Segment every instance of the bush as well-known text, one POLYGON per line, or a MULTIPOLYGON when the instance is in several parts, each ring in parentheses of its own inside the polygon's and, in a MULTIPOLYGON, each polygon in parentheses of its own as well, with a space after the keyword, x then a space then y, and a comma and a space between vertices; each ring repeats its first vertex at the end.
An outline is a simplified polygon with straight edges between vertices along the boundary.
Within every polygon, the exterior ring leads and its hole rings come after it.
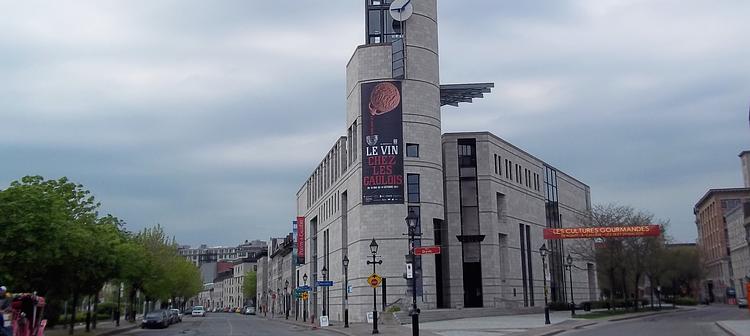
POLYGON ((549 305, 550 310, 555 311, 563 311, 570 310, 570 306, 568 302, 550 302, 549 305))
POLYGON ((116 308, 116 303, 106 302, 97 305, 96 313, 99 314, 106 314, 111 316, 116 308))
POLYGON ((399 306, 395 305, 388 307, 386 310, 387 313, 393 313, 401 311, 401 308, 399 306))
POLYGON ((698 304, 698 301, 693 298, 687 297, 678 297, 677 299, 676 297, 675 303, 676 305, 693 306, 698 304))

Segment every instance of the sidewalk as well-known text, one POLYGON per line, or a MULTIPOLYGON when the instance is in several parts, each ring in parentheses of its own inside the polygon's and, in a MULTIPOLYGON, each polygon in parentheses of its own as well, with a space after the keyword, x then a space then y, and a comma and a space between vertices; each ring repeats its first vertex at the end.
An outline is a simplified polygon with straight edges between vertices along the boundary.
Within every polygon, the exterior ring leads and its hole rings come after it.
MULTIPOLYGON (((323 329, 327 331, 334 332, 343 335, 351 336, 364 335, 368 335, 372 334, 373 324, 363 323, 350 323, 348 328, 344 328, 343 322, 338 321, 334 321, 327 327, 322 328, 318 327, 313 328, 310 322, 305 323, 300 320, 299 321, 295 321, 292 315, 288 321, 282 316, 277 316, 273 318, 270 315, 266 317, 259 315, 257 317, 272 321, 295 325, 299 327, 311 329, 323 329)), ((383 335, 406 336, 412 335, 411 325, 404 325, 380 324, 379 322, 378 327, 379 334, 383 335)), ((436 334, 422 328, 420 328, 420 335, 425 336, 440 336, 436 334)))
POLYGON ((731 320, 727 321, 717 321, 716 324, 717 326, 729 334, 735 336, 750 336, 750 320, 731 320))
MULTIPOLYGON (((139 327, 139 323, 133 323, 121 320, 119 327, 115 326, 115 321, 101 321, 97 322, 97 328, 87 333, 85 330, 85 323, 75 325, 74 330, 74 335, 99 336, 107 336, 122 333, 139 327)), ((53 329, 49 329, 45 330, 45 336, 64 336, 68 335, 69 325, 64 326, 58 325, 53 329)))
MULTIPOLYGON (((686 310, 685 307, 671 310, 651 311, 624 314, 598 319, 572 319, 569 311, 550 311, 550 325, 544 324, 544 314, 531 314, 482 317, 420 323, 420 335, 429 336, 482 336, 490 334, 494 336, 546 336, 610 321, 618 321, 639 318, 659 314, 666 314, 686 310)), ((350 336, 372 334, 372 324, 362 323, 350 323, 350 328, 343 328, 343 322, 335 321, 328 327, 321 328, 329 331, 350 336)), ((387 335, 407 336, 412 334, 411 325, 378 324, 380 334, 387 335)), ((311 322, 295 321, 292 315, 288 321, 282 316, 271 317, 257 316, 270 321, 295 325, 302 328, 313 329, 311 322)), ((750 334, 739 333, 734 336, 750 336, 750 334)), ((578 311, 577 315, 584 315, 586 312, 578 311)), ((745 322, 743 321, 726 321, 730 322, 745 322)), ((736 328, 744 328, 743 325, 736 328)))

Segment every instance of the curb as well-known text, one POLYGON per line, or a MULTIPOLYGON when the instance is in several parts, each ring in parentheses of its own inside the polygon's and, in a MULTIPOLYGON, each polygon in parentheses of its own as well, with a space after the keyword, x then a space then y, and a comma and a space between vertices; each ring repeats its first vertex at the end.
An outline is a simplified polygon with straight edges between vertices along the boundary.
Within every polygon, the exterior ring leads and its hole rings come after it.
POLYGON ((628 316, 617 318, 609 319, 605 321, 615 322, 628 320, 646 317, 665 314, 683 312, 691 311, 696 309, 679 308, 672 310, 655 312, 641 313, 635 313, 635 315, 628 316))
POLYGON ((734 336, 740 336, 740 335, 734 332, 734 330, 725 325, 724 324, 724 323, 720 321, 716 321, 715 324, 723 331, 729 335, 734 336))
POLYGON ((137 325, 132 325, 134 326, 121 327, 117 328, 97 334, 97 336, 107 336, 119 334, 128 331, 135 329, 139 328, 138 327, 137 325))

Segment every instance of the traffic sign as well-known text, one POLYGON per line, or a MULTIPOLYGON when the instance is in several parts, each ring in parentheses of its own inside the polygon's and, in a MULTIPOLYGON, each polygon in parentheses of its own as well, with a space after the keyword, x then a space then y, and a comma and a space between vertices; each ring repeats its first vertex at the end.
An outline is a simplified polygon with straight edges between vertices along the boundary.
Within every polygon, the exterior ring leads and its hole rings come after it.
POLYGON ((382 282, 382 277, 374 273, 368 277, 367 282, 371 287, 376 288, 380 286, 382 282))
POLYGON ((298 290, 303 291, 310 291, 313 289, 310 286, 306 285, 298 287, 298 290))
POLYGON ((333 286, 333 281, 327 280, 329 281, 317 281, 317 286, 322 287, 329 287, 333 286))
POLYGON ((304 300, 308 300, 309 297, 309 293, 307 292, 303 292, 301 295, 302 299, 304 300))
POLYGON ((441 250, 440 246, 425 246, 423 247, 415 247, 414 249, 414 253, 415 255, 436 254, 440 254, 441 250))

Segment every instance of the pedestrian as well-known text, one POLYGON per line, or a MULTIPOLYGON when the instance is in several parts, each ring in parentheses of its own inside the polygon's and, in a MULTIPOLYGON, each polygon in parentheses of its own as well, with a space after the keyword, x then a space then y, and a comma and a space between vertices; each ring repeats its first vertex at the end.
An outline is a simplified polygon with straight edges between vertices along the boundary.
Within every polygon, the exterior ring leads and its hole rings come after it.
POLYGON ((11 336, 12 334, 11 327, 12 323, 10 311, 10 299, 5 286, 0 286, 0 336, 11 336))

